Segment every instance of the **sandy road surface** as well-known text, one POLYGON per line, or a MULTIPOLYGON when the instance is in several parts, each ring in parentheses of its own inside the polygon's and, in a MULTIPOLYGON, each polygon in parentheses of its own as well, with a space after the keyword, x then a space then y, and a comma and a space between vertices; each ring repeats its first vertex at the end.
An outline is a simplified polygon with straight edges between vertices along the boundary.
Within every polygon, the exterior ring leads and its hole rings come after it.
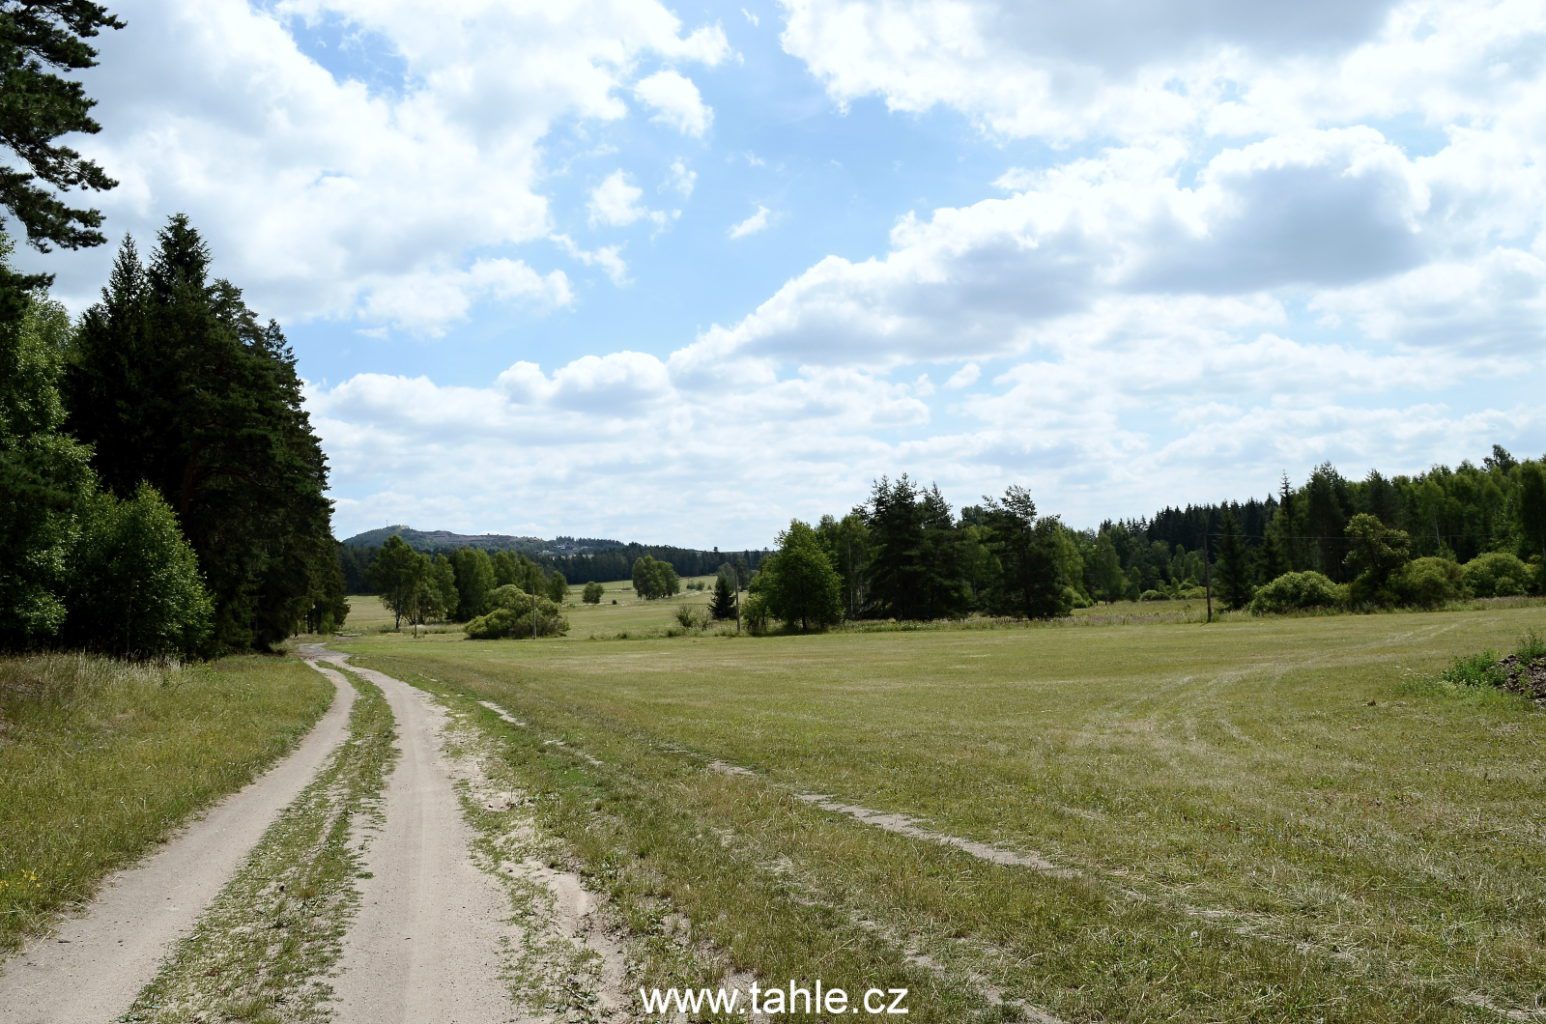
POLYGON ((105 1024, 127 1011, 142 987, 150 981, 173 944, 192 929, 200 914, 227 883, 279 813, 299 795, 347 733, 348 715, 355 693, 336 673, 328 673, 338 690, 331 707, 293 753, 260 778, 218 804, 142 862, 111 877, 82 915, 63 922, 54 933, 34 941, 0 968, 0 1018, 9 1024, 105 1024))
MULTIPOLYGON (((348 669, 382 688, 397 722, 401 754, 386 785, 383 825, 367 847, 364 868, 371 876, 361 880, 362 906, 345 939, 334 989, 339 999, 335 1019, 342 1024, 503 1024, 522 1020, 501 978, 501 943, 511 927, 505 923, 508 901, 497 882, 474 865, 471 852, 472 831, 464 821, 452 774, 439 741, 446 715, 424 693, 392 677, 350 665, 348 669)), ((311 644, 300 651, 304 656, 346 666, 347 657, 311 644)))

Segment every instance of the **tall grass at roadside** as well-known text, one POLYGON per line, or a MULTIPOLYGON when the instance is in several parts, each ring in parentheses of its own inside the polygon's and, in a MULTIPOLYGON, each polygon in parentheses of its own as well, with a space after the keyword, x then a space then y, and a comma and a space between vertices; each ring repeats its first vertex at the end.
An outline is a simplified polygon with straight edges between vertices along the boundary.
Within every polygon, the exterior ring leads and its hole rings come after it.
POLYGON ((64 908, 89 898, 105 874, 135 861, 192 815, 248 782, 294 746, 330 704, 333 688, 320 676, 293 660, 248 656, 195 666, 136 665, 74 654, 0 659, 0 955, 12 950, 64 908))

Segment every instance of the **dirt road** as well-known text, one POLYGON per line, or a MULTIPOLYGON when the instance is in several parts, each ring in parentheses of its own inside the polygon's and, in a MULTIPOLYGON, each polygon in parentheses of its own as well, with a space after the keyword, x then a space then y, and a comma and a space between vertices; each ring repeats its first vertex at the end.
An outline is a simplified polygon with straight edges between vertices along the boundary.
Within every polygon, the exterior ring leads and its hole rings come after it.
MULTIPOLYGON (((450 769, 440 746, 445 716, 426 694, 382 673, 352 666, 348 669, 382 688, 397 722, 401 755, 386 785, 383 828, 370 841, 364 862, 368 877, 361 880, 362 906, 346 937, 334 987, 338 1000, 335 1019, 344 1024, 385 1024, 432 1021, 436 1024, 503 1024, 524 1019, 517 1012, 502 981, 502 943, 515 936, 507 922, 507 899, 495 881, 475 866, 471 854, 472 831, 464 822, 450 769)), ((301 649, 303 656, 343 666, 348 659, 316 645, 301 649)))
POLYGON ((0 1016, 9 1024, 104 1024, 127 1011, 141 988, 153 978, 161 961, 226 884, 280 812, 298 796, 347 733, 348 715, 355 693, 336 673, 328 673, 338 689, 332 706, 294 752, 258 780, 221 802, 142 862, 111 877, 85 912, 62 923, 53 934, 40 938, 0 967, 0 1016))

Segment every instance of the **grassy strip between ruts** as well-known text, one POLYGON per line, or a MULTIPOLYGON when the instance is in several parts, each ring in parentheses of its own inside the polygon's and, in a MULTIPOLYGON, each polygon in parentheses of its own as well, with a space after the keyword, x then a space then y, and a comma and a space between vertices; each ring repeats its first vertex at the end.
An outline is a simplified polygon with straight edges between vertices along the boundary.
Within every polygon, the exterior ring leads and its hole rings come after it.
POLYGON ((328 1020, 328 972, 337 959, 345 931, 360 899, 353 881, 361 871, 361 826, 378 819, 385 777, 396 757, 394 719, 380 690, 366 681, 350 678, 359 694, 350 716, 348 737, 310 784, 270 828, 239 871, 122 1020, 129 1022, 249 1021, 266 1024, 328 1020))
POLYGON ((13 950, 65 908, 88 899, 106 874, 135 861, 196 813, 246 784, 294 747, 328 707, 334 690, 326 681, 295 661, 253 656, 183 667, 137 665, 75 654, 0 659, 0 926, 0 956, 13 950))

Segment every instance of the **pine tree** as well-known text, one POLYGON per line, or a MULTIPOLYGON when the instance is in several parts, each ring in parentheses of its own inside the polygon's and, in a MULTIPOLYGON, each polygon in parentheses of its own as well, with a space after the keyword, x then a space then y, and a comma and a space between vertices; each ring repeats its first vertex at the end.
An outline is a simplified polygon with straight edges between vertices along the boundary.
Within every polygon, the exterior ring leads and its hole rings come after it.
POLYGON ((918 490, 906 474, 893 482, 884 477, 874 483, 869 503, 859 511, 865 521, 871 540, 870 591, 879 614, 900 620, 923 618, 926 595, 924 555, 925 529, 918 490))
POLYGON ((992 548, 1003 569, 993 610, 1033 618, 1050 618, 1068 614, 1071 609, 1068 595, 1073 583, 1059 556, 1061 526, 1055 517, 1038 518, 1035 504, 1027 490, 1019 486, 1010 486, 1001 499, 984 497, 984 517, 992 548))
MULTIPOLYGON (((78 151, 55 143, 60 136, 77 133, 95 134, 101 127, 89 114, 95 102, 86 95, 82 84, 59 74, 95 67, 97 51, 90 43, 102 30, 124 27, 104 6, 85 0, 30 0, 0 7, 0 142, 13 158, 0 163, 0 206, 17 216, 34 248, 47 252, 52 246, 75 249, 102 244, 100 211, 72 208, 54 192, 73 189, 106 190, 117 185, 98 164, 82 157, 78 151)), ((0 284, 23 290, 50 284, 48 276, 22 278, 0 266, 0 284)))
POLYGON ((1220 595, 1226 606, 1231 609, 1243 608, 1250 600, 1252 595, 1251 576, 1247 550, 1234 509, 1228 506, 1222 512, 1217 542, 1217 577, 1220 595))

